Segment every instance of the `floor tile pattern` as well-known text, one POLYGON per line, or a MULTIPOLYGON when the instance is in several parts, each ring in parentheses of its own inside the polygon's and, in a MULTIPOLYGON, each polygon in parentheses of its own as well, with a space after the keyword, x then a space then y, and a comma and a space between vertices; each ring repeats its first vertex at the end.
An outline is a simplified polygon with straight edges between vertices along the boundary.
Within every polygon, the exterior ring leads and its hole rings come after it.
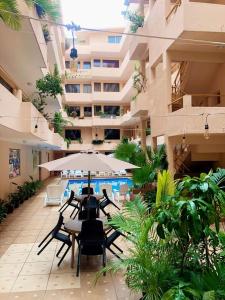
MULTIPOLYGON (((96 273, 101 267, 101 259, 97 257, 82 257, 80 278, 75 276, 75 269, 71 269, 70 264, 70 251, 59 268, 57 264, 60 258, 56 258, 56 253, 60 247, 60 243, 54 241, 47 247, 41 255, 37 256, 38 245, 56 223, 58 218, 58 211, 59 207, 55 206, 43 207, 43 199, 45 195, 45 187, 43 190, 36 196, 26 201, 0 224, 0 300, 28 300, 35 299, 48 300, 52 299, 57 300, 89 300, 135 300, 140 298, 140 296, 131 294, 124 282, 122 274, 112 275, 108 274, 100 279, 96 286, 94 283, 96 273)), ((70 209, 64 214, 65 219, 69 219, 70 209)), ((113 259, 111 253, 107 252, 107 260, 113 259)), ((122 239, 119 243, 121 247, 126 247, 125 243, 122 239)), ((57 179, 52 179, 46 183, 51 183, 57 179)))

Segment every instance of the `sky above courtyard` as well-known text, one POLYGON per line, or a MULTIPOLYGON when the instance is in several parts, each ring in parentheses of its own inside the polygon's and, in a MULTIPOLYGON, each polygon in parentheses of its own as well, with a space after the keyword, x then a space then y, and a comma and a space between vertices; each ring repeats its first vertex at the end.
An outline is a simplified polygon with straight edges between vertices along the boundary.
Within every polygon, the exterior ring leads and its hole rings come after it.
POLYGON ((121 11, 125 10, 124 1, 124 0, 61 0, 63 15, 63 19, 65 23, 71 23, 71 21, 78 25, 82 27, 91 28, 101 28, 120 27, 124 27, 124 18, 121 14, 121 11))

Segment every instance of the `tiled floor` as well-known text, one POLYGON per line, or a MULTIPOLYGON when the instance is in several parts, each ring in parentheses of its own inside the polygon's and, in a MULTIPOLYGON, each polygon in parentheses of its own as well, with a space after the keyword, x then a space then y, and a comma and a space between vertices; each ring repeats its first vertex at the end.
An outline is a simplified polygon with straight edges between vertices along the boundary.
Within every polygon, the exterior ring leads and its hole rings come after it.
MULTIPOLYGON (((124 282, 122 274, 112 275, 108 274, 104 277, 100 279, 95 287, 94 282, 96 272, 101 268, 101 261, 100 257, 83 257, 81 263, 81 270, 80 277, 75 277, 75 269, 71 269, 70 264, 70 251, 60 267, 56 267, 59 259, 56 256, 56 252, 59 247, 60 243, 56 242, 52 242, 41 255, 37 256, 37 245, 55 225, 58 218, 58 207, 55 206, 43 207, 44 188, 38 195, 27 201, 23 204, 11 214, 7 216, 6 220, 0 225, 0 299, 5 300, 20 299, 24 300, 37 299, 45 299, 64 300, 75 299, 84 300, 88 299, 95 300, 124 300, 126 299, 133 300, 141 298, 136 295, 131 295, 124 282)), ((107 259, 109 260, 113 257, 107 251, 107 259)), ((69 212, 63 216, 68 220, 69 212)), ((125 247, 125 242, 121 240, 120 243, 125 247)))

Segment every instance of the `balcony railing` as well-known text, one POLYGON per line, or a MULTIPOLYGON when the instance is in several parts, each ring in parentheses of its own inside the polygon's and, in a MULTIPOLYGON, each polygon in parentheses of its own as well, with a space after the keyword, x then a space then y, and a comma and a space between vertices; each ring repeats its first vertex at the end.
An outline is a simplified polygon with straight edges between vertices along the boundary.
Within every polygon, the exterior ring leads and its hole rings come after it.
POLYGON ((184 95, 178 98, 173 101, 168 105, 170 113, 184 108, 185 107, 207 107, 216 108, 225 107, 225 103, 221 100, 225 97, 225 95, 217 94, 207 94, 201 93, 203 94, 198 94, 184 95))

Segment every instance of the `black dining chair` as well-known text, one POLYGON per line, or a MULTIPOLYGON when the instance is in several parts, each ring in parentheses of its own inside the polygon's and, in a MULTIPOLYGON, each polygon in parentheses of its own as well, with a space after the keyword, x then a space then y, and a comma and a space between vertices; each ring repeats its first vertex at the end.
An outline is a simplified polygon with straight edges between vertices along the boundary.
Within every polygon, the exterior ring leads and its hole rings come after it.
POLYGON ((73 210, 71 214, 70 215, 70 219, 75 212, 76 212, 76 213, 73 219, 75 219, 80 209, 80 207, 77 201, 77 203, 74 202, 76 201, 75 194, 73 190, 71 190, 70 196, 69 198, 64 205, 60 208, 59 212, 63 213, 69 206, 74 208, 73 209, 73 210))
POLYGON ((111 200, 109 198, 107 194, 107 193, 106 189, 101 190, 103 191, 104 199, 100 202, 99 207, 104 214, 106 215, 108 214, 105 210, 106 207, 111 204, 119 210, 121 209, 111 200))
POLYGON ((123 250, 114 243, 116 239, 117 239, 121 236, 125 236, 124 234, 117 230, 115 230, 109 235, 107 235, 106 240, 105 247, 118 258, 121 259, 120 256, 111 249, 111 246, 113 246, 121 253, 123 253, 123 250))
POLYGON ((58 221, 56 225, 42 241, 38 246, 39 247, 41 247, 46 240, 51 236, 51 237, 46 243, 39 251, 36 255, 40 255, 45 248, 47 247, 50 242, 54 239, 61 241, 63 243, 56 255, 58 257, 64 246, 67 245, 68 247, 61 258, 58 264, 59 267, 61 263, 65 257, 69 250, 72 245, 72 243, 70 239, 70 234, 63 229, 62 227, 64 223, 63 222, 64 219, 61 212, 60 212, 58 221), (59 231, 63 231, 67 233, 68 234, 65 234, 59 231))
POLYGON ((82 202, 81 209, 80 213, 79 211, 78 219, 82 220, 89 219, 95 219, 99 217, 99 203, 95 197, 93 196, 87 196, 82 202))
POLYGON ((82 190, 81 194, 84 195, 89 195, 87 194, 93 195, 94 194, 94 190, 93 187, 90 187, 90 192, 88 191, 88 187, 83 187, 82 190))
POLYGON ((85 220, 87 221, 83 221, 82 225, 81 230, 77 238, 78 244, 78 250, 77 267, 77 271, 76 276, 79 276, 81 255, 85 255, 89 256, 89 255, 93 256, 98 255, 102 255, 103 260, 102 261, 103 267, 105 267, 106 263, 106 252, 105 243, 106 239, 105 238, 105 234, 103 229, 103 225, 102 221, 98 220, 85 220))

